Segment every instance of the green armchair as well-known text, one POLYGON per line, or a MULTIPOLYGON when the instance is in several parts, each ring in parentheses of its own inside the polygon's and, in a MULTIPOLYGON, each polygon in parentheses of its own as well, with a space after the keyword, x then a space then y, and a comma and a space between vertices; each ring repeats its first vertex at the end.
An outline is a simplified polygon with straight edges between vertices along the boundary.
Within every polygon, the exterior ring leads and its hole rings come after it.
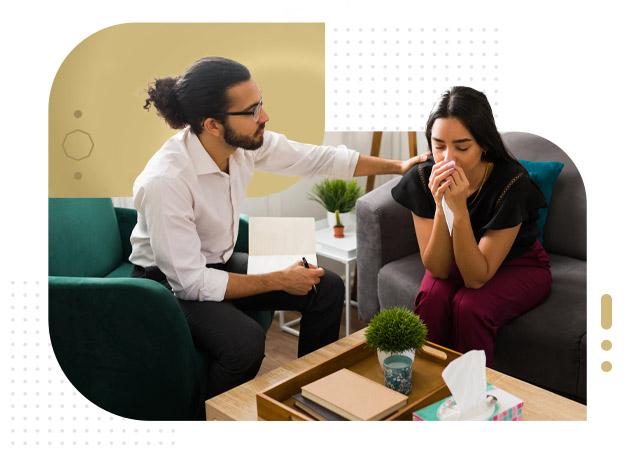
MULTIPOLYGON (((110 198, 50 198, 49 203, 49 329, 52 346, 60 366, 71 383, 90 401, 111 413, 136 420, 193 420, 205 418, 204 405, 206 398, 206 359, 194 346, 187 323, 177 301, 169 290, 153 280, 130 278, 133 266, 128 260, 131 250, 130 235, 138 217, 134 209, 114 208, 110 198)), ((248 220, 242 214, 236 250, 247 252, 248 220)), ((248 312, 267 332, 273 320, 273 311, 248 312)))

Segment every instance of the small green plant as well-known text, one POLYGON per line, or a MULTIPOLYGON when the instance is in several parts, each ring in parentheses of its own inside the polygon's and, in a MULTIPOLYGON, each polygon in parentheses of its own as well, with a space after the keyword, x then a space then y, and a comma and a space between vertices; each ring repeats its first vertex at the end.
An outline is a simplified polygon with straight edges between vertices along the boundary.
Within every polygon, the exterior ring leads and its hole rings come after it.
POLYGON ((320 183, 314 185, 311 192, 308 195, 308 199, 316 201, 323 206, 327 211, 332 212, 339 210, 340 213, 346 213, 351 211, 354 207, 358 198, 363 194, 363 188, 358 184, 356 180, 330 180, 326 179, 320 183))
POLYGON ((336 210, 335 211, 335 215, 336 223, 335 227, 343 227, 343 224, 341 222, 339 214, 340 214, 338 209, 336 210))
POLYGON ((366 342, 369 347, 378 349, 384 352, 393 353, 401 353, 407 350, 420 348, 426 343, 427 327, 416 314, 407 309, 395 307, 393 308, 384 310, 373 317, 370 322, 365 334, 366 342))

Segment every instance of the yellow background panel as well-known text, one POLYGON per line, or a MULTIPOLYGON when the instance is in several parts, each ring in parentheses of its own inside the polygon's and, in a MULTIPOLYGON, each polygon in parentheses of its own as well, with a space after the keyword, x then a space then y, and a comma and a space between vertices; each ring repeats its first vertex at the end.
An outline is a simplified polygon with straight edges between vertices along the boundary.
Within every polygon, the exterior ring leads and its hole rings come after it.
MULTIPOLYGON (((144 91, 154 78, 179 75, 195 60, 204 56, 224 56, 238 61, 247 66, 264 94, 265 108, 271 119, 267 129, 284 134, 290 139, 320 145, 324 132, 324 23, 274 23, 254 24, 228 23, 216 24, 184 23, 168 24, 164 23, 138 24, 133 23, 114 26, 95 33, 76 46, 59 68, 51 90, 49 104, 49 197, 131 197, 133 182, 152 155, 176 132, 157 116, 153 107, 149 112, 143 109, 146 96, 144 91)), ((293 184, 300 178, 256 173, 246 192, 250 198, 277 193, 293 184)))

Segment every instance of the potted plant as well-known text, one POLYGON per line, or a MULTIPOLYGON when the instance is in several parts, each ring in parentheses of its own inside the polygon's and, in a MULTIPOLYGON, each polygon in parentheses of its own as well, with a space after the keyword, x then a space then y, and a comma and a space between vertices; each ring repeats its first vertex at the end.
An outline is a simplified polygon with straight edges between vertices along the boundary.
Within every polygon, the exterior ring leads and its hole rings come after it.
POLYGON ((337 238, 343 238, 344 236, 344 225, 341 223, 339 210, 335 210, 335 214, 336 222, 335 226, 333 227, 334 233, 334 237, 337 238))
POLYGON ((385 309, 373 317, 370 322, 365 333, 366 340, 366 344, 370 347, 377 349, 377 353, 380 365, 383 366, 383 360, 387 357, 394 354, 401 354, 409 357, 413 360, 417 349, 422 347, 426 343, 427 327, 417 315, 408 309, 397 307, 389 309, 385 309))
POLYGON ((327 179, 314 185, 311 191, 308 195, 308 199, 316 201, 324 207, 328 213, 328 223, 331 228, 336 225, 335 211, 339 210, 341 220, 347 226, 348 231, 357 220, 350 213, 355 206, 357 200, 363 193, 363 188, 358 184, 356 180, 331 180, 327 179))

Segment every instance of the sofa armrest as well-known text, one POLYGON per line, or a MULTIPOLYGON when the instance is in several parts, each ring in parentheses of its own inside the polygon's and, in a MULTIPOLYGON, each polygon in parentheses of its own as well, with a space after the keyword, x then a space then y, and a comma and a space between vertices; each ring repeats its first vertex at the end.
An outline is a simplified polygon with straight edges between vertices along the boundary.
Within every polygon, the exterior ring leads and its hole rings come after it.
POLYGON ((367 322, 380 310, 378 298, 377 279, 381 267, 390 262, 419 251, 411 214, 408 210, 394 201, 391 195, 391 189, 398 183, 399 177, 386 183, 359 199, 356 206, 357 222, 357 274, 358 308, 360 320, 367 322))
POLYGON ((111 279, 68 277, 49 277, 49 329, 52 346, 58 361, 68 380, 90 401, 109 412, 129 418, 144 420, 180 420, 198 418, 202 414, 206 391, 204 359, 195 351, 191 335, 182 311, 175 297, 163 286, 153 280, 124 278, 111 279))
POLYGON ((130 240, 130 236, 133 229, 137 223, 137 212, 135 209, 114 207, 114 208, 118 224, 122 243, 123 261, 129 261, 128 259, 132 251, 130 240))

